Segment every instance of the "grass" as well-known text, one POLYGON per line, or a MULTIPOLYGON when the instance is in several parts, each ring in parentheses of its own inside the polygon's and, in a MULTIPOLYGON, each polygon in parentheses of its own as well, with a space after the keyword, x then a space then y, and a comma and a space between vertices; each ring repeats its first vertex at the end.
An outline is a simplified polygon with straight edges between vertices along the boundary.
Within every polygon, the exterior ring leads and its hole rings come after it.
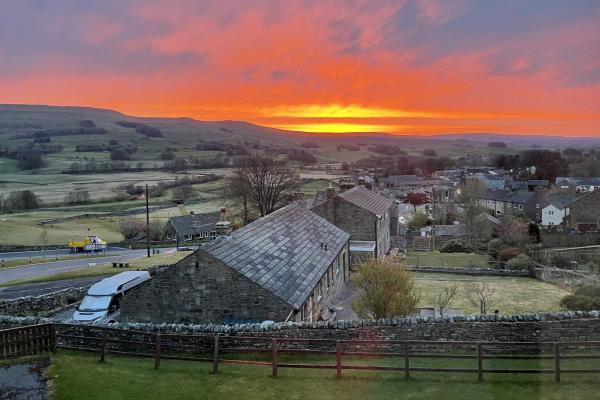
POLYGON ((489 257, 485 255, 464 253, 442 253, 438 251, 432 253, 412 251, 407 251, 407 265, 456 268, 469 267, 490 268, 488 263, 489 257))
MULTIPOLYGON (((76 213, 60 212, 52 212, 39 211, 35 212, 3 215, 0 215, 0 222, 2 226, 0 230, 0 243, 8 245, 40 245, 39 240, 40 233, 45 229, 40 222, 55 218, 66 217, 76 213)), ((84 218, 50 225, 46 225, 49 245, 66 245, 70 239, 80 239, 90 234, 98 235, 108 243, 119 242, 124 239, 117 229, 117 217, 108 217, 106 218, 84 218)))
MULTIPOLYGON (((66 261, 70 260, 79 259, 90 258, 90 254, 82 254, 78 255, 55 257, 49 255, 44 258, 41 256, 31 257, 31 264, 28 259, 24 258, 13 260, 5 261, 3 259, 0 265, 1 268, 8 268, 12 267, 25 266, 35 264, 40 264, 59 261, 66 261)), ((104 257, 107 255, 101 254, 94 254, 93 259, 100 257, 104 257)))
MULTIPOLYGON (((108 355, 106 363, 99 363, 97 354, 61 350, 53 356, 46 376, 51 380, 51 393, 54 400, 89 399, 143 399, 147 398, 208 399, 336 399, 441 399, 445 400, 466 399, 568 399, 573 400, 597 398, 599 385, 595 375, 564 374, 561 385, 554 383, 551 375, 538 375, 486 374, 484 383, 477 383, 476 373, 437 373, 413 372, 411 379, 404 379, 402 372, 376 372, 344 371, 342 379, 335 379, 335 371, 329 370, 280 369, 278 378, 271 378, 269 367, 222 365, 218 374, 210 374, 211 364, 198 362, 163 360, 159 370, 153 370, 153 360, 108 355)), ((543 362, 545 368, 551 368, 551 361, 528 360, 524 361, 493 360, 485 362, 485 367, 499 367, 537 368, 543 362)), ((446 366, 475 367, 475 360, 419 360, 414 361, 416 366, 446 366)), ((287 357, 281 355, 282 360, 306 361, 331 364, 336 362, 330 357, 287 357)), ((367 363, 382 365, 402 365, 403 359, 386 359, 382 360, 352 360, 352 364, 367 363)), ((595 365, 593 361, 577 362, 577 368, 595 365)))
POLYGON ((62 280, 99 276, 105 276, 114 275, 122 272, 149 268, 153 266, 166 265, 170 265, 174 264, 182 259, 192 253, 192 251, 181 251, 177 252, 163 253, 149 257, 142 257, 128 260, 129 268, 115 268, 110 264, 104 264, 91 267, 87 267, 56 274, 34 278, 13 280, 5 283, 0 286, 11 286, 23 284, 48 282, 62 280))
POLYGON ((551 284, 523 277, 477 276, 472 276, 449 274, 423 273, 413 273, 416 285, 421 295, 420 306, 425 307, 432 307, 436 296, 446 284, 458 286, 457 294, 450 307, 471 314, 479 314, 479 307, 471 304, 463 293, 463 284, 470 281, 485 282, 496 290, 487 312, 492 312, 497 309, 503 314, 526 313, 561 310, 560 299, 569 293, 551 284))

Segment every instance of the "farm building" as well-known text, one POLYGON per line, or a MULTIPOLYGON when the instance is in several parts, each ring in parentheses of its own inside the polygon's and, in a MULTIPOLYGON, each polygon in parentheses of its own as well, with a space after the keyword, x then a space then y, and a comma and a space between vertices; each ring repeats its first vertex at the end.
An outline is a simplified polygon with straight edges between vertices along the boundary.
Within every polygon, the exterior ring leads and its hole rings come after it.
POLYGON ((330 318, 329 307, 338 290, 349 277, 349 234, 343 231, 298 203, 294 203, 237 230, 229 236, 220 236, 214 241, 201 247, 193 254, 162 272, 130 293, 122 304, 122 315, 125 321, 217 323, 255 322, 270 320, 279 321, 313 321, 330 318))

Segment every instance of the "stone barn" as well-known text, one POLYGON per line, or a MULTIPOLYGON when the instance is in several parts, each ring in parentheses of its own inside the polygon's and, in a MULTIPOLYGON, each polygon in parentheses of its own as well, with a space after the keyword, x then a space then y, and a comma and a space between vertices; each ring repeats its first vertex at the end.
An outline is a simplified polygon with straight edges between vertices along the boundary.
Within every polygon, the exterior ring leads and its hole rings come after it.
POLYGON ((359 252, 361 259, 368 256, 373 258, 382 257, 386 254, 390 247, 390 217, 394 203, 393 200, 372 191, 362 186, 357 186, 353 188, 335 195, 334 188, 328 188, 325 200, 312 206, 311 210, 350 234, 351 246, 356 249, 357 259, 359 252))
POLYGON ((122 302, 122 317, 124 321, 148 322, 227 323, 274 321, 313 321, 330 318, 331 301, 349 276, 349 234, 299 204, 293 203, 234 232, 229 236, 220 236, 214 241, 203 246, 190 256, 160 273, 128 294, 122 302))

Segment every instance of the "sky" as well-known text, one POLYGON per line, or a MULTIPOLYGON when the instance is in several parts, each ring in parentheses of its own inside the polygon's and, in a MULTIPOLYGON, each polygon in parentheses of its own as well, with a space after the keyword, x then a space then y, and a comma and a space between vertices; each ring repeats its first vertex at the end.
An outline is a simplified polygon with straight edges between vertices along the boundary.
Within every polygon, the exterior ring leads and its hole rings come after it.
POLYGON ((386 132, 400 134, 489 133, 600 136, 600 1, 506 0, 499 1, 439 0, 408 1, 400 0, 252 0, 84 0, 0 0, 0 103, 70 105, 110 108, 132 115, 146 116, 191 117, 203 120, 242 120, 277 128, 315 132, 386 132))

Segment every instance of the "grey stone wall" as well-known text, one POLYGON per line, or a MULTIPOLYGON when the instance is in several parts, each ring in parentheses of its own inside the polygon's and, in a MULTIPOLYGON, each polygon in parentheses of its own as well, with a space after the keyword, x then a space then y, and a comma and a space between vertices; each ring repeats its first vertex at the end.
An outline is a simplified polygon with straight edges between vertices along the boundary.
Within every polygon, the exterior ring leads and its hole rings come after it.
MULTIPOLYGON (((600 341, 600 311, 589 312, 566 312, 539 314, 472 316, 441 318, 407 318, 373 321, 343 321, 300 323, 278 323, 270 325, 247 324, 235 325, 218 325, 212 324, 194 325, 127 323, 111 324, 111 337, 152 342, 141 333, 172 333, 180 335, 211 335, 216 334, 240 337, 239 341, 221 341, 221 347, 255 347, 257 344, 245 343, 241 337, 275 337, 345 340, 413 340, 436 341, 477 341, 498 342, 498 348, 502 350, 501 342, 513 341, 522 342, 561 342, 600 341)), ((57 326, 58 333, 80 336, 98 337, 99 333, 92 327, 75 324, 62 324, 57 326)), ((50 322, 51 320, 31 317, 23 318, 0 316, 0 328, 4 328, 50 322)), ((307 345, 295 342, 294 347, 301 348, 307 345)), ((194 345, 200 345, 200 341, 194 340, 194 345)), ((211 342, 207 341, 208 351, 211 342)), ((440 346, 439 350, 448 351, 440 346)), ((86 347, 82 341, 80 346, 86 347)))
POLYGON ((552 267, 535 268, 535 277, 540 280, 553 284, 568 290, 573 290, 585 286, 600 286, 600 276, 593 274, 579 272, 561 269, 552 267))
POLYGON ((15 316, 38 315, 49 312, 70 304, 74 304, 82 300, 86 293, 89 286, 74 288, 68 288, 44 295, 38 296, 28 296, 0 302, 0 315, 11 315, 15 316))
POLYGON ((376 216, 364 209, 346 201, 337 196, 319 205, 311 210, 317 214, 351 235, 350 240, 371 241, 377 240, 378 255, 381 256, 385 254, 389 248, 390 238, 390 213, 388 212, 386 218, 382 219, 378 226, 376 216))
POLYGON ((451 268, 419 266, 406 266, 405 268, 410 271, 417 272, 445 273, 454 274, 472 275, 481 276, 481 275, 488 276, 506 276, 525 277, 529 277, 530 275, 529 271, 509 270, 490 269, 480 268, 451 268))
POLYGON ((225 265, 219 260, 200 250, 167 269, 129 293, 121 303, 121 314, 124 320, 145 322, 162 321, 195 323, 202 322, 222 323, 231 320, 251 320, 256 321, 269 320, 284 321, 291 312, 292 307, 265 289, 225 265))

